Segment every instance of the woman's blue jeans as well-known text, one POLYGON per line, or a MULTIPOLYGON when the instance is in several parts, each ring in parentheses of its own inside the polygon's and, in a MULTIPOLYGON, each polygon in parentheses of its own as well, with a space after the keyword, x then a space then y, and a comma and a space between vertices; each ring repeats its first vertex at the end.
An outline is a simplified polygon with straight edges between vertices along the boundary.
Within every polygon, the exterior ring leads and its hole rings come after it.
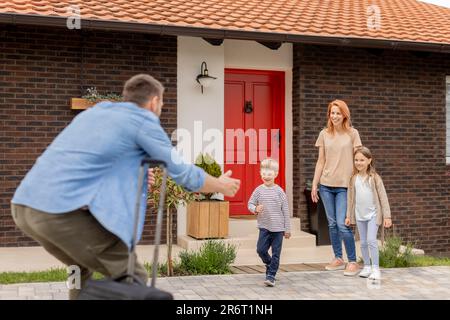
POLYGON ((330 187, 322 185, 319 185, 319 193, 326 212, 331 242, 335 257, 342 259, 342 240, 344 241, 347 257, 349 262, 356 262, 355 240, 351 228, 346 226, 345 222, 347 207, 347 188, 339 187, 330 187))

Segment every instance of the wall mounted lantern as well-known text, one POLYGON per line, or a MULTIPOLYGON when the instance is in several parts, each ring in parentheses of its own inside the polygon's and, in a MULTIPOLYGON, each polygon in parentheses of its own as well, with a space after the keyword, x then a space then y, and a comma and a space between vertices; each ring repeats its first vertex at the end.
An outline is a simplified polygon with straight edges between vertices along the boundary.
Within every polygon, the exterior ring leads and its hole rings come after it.
POLYGON ((209 76, 206 62, 203 61, 201 65, 201 74, 198 75, 196 79, 197 81, 201 86, 201 91, 203 95, 203 87, 207 87, 211 84, 213 80, 218 79, 215 77, 209 76))

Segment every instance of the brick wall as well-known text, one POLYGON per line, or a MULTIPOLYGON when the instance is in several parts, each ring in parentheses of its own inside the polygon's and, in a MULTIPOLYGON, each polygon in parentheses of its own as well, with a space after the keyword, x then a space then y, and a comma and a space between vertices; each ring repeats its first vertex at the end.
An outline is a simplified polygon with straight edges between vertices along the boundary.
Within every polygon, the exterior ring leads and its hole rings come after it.
POLYGON ((430 253, 450 252, 450 167, 445 165, 445 75, 450 75, 450 55, 438 54, 423 55, 404 51, 372 51, 361 49, 294 45, 294 95, 293 99, 294 153, 294 213, 302 219, 302 228, 306 231, 309 227, 304 194, 305 179, 312 179, 317 158, 317 151, 314 144, 319 132, 326 124, 327 104, 338 97, 348 102, 352 115, 353 125, 359 130, 363 144, 372 150, 376 167, 383 179, 388 193, 396 232, 405 239, 414 241, 417 246, 430 253))
MULTIPOLYGON (((136 73, 149 73, 162 81, 166 88, 164 110, 160 120, 168 133, 176 128, 176 118, 177 46, 176 37, 165 37, 149 35, 112 32, 84 32, 56 29, 0 25, 0 85, 0 136, 2 142, 0 148, 0 246, 19 246, 37 245, 34 241, 22 234, 16 227, 10 216, 10 200, 16 187, 37 158, 54 138, 73 118, 79 111, 70 110, 70 97, 81 97, 87 87, 95 86, 101 92, 107 91, 120 93, 125 80, 136 73)), ((153 237, 155 221, 153 215, 144 228, 144 243, 149 243, 153 237)))

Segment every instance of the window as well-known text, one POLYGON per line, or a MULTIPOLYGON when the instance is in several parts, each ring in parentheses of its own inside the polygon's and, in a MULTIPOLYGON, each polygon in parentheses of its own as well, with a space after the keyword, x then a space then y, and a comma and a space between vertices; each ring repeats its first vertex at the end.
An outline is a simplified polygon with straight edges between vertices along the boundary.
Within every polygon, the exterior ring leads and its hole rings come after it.
POLYGON ((450 76, 447 76, 446 79, 446 163, 450 165, 450 76))

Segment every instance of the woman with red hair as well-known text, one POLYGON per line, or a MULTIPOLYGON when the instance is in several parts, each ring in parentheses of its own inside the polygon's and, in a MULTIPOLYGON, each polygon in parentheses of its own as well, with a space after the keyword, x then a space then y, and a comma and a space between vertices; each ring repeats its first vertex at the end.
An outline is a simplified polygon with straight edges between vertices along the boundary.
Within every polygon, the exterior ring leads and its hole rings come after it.
POLYGON ((321 131, 317 140, 315 146, 319 148, 319 153, 314 176, 311 196, 314 203, 319 201, 318 191, 323 202, 327 217, 331 242, 334 253, 334 258, 329 265, 325 266, 327 270, 340 270, 345 269, 344 275, 351 276, 356 276, 359 272, 359 267, 356 261, 355 240, 351 229, 345 225, 345 221, 347 208, 347 190, 353 169, 353 152, 362 145, 358 131, 351 124, 350 110, 345 102, 341 100, 334 100, 328 106, 328 118, 327 127, 321 131), (349 264, 344 264, 342 249, 342 240, 344 243, 349 264))

